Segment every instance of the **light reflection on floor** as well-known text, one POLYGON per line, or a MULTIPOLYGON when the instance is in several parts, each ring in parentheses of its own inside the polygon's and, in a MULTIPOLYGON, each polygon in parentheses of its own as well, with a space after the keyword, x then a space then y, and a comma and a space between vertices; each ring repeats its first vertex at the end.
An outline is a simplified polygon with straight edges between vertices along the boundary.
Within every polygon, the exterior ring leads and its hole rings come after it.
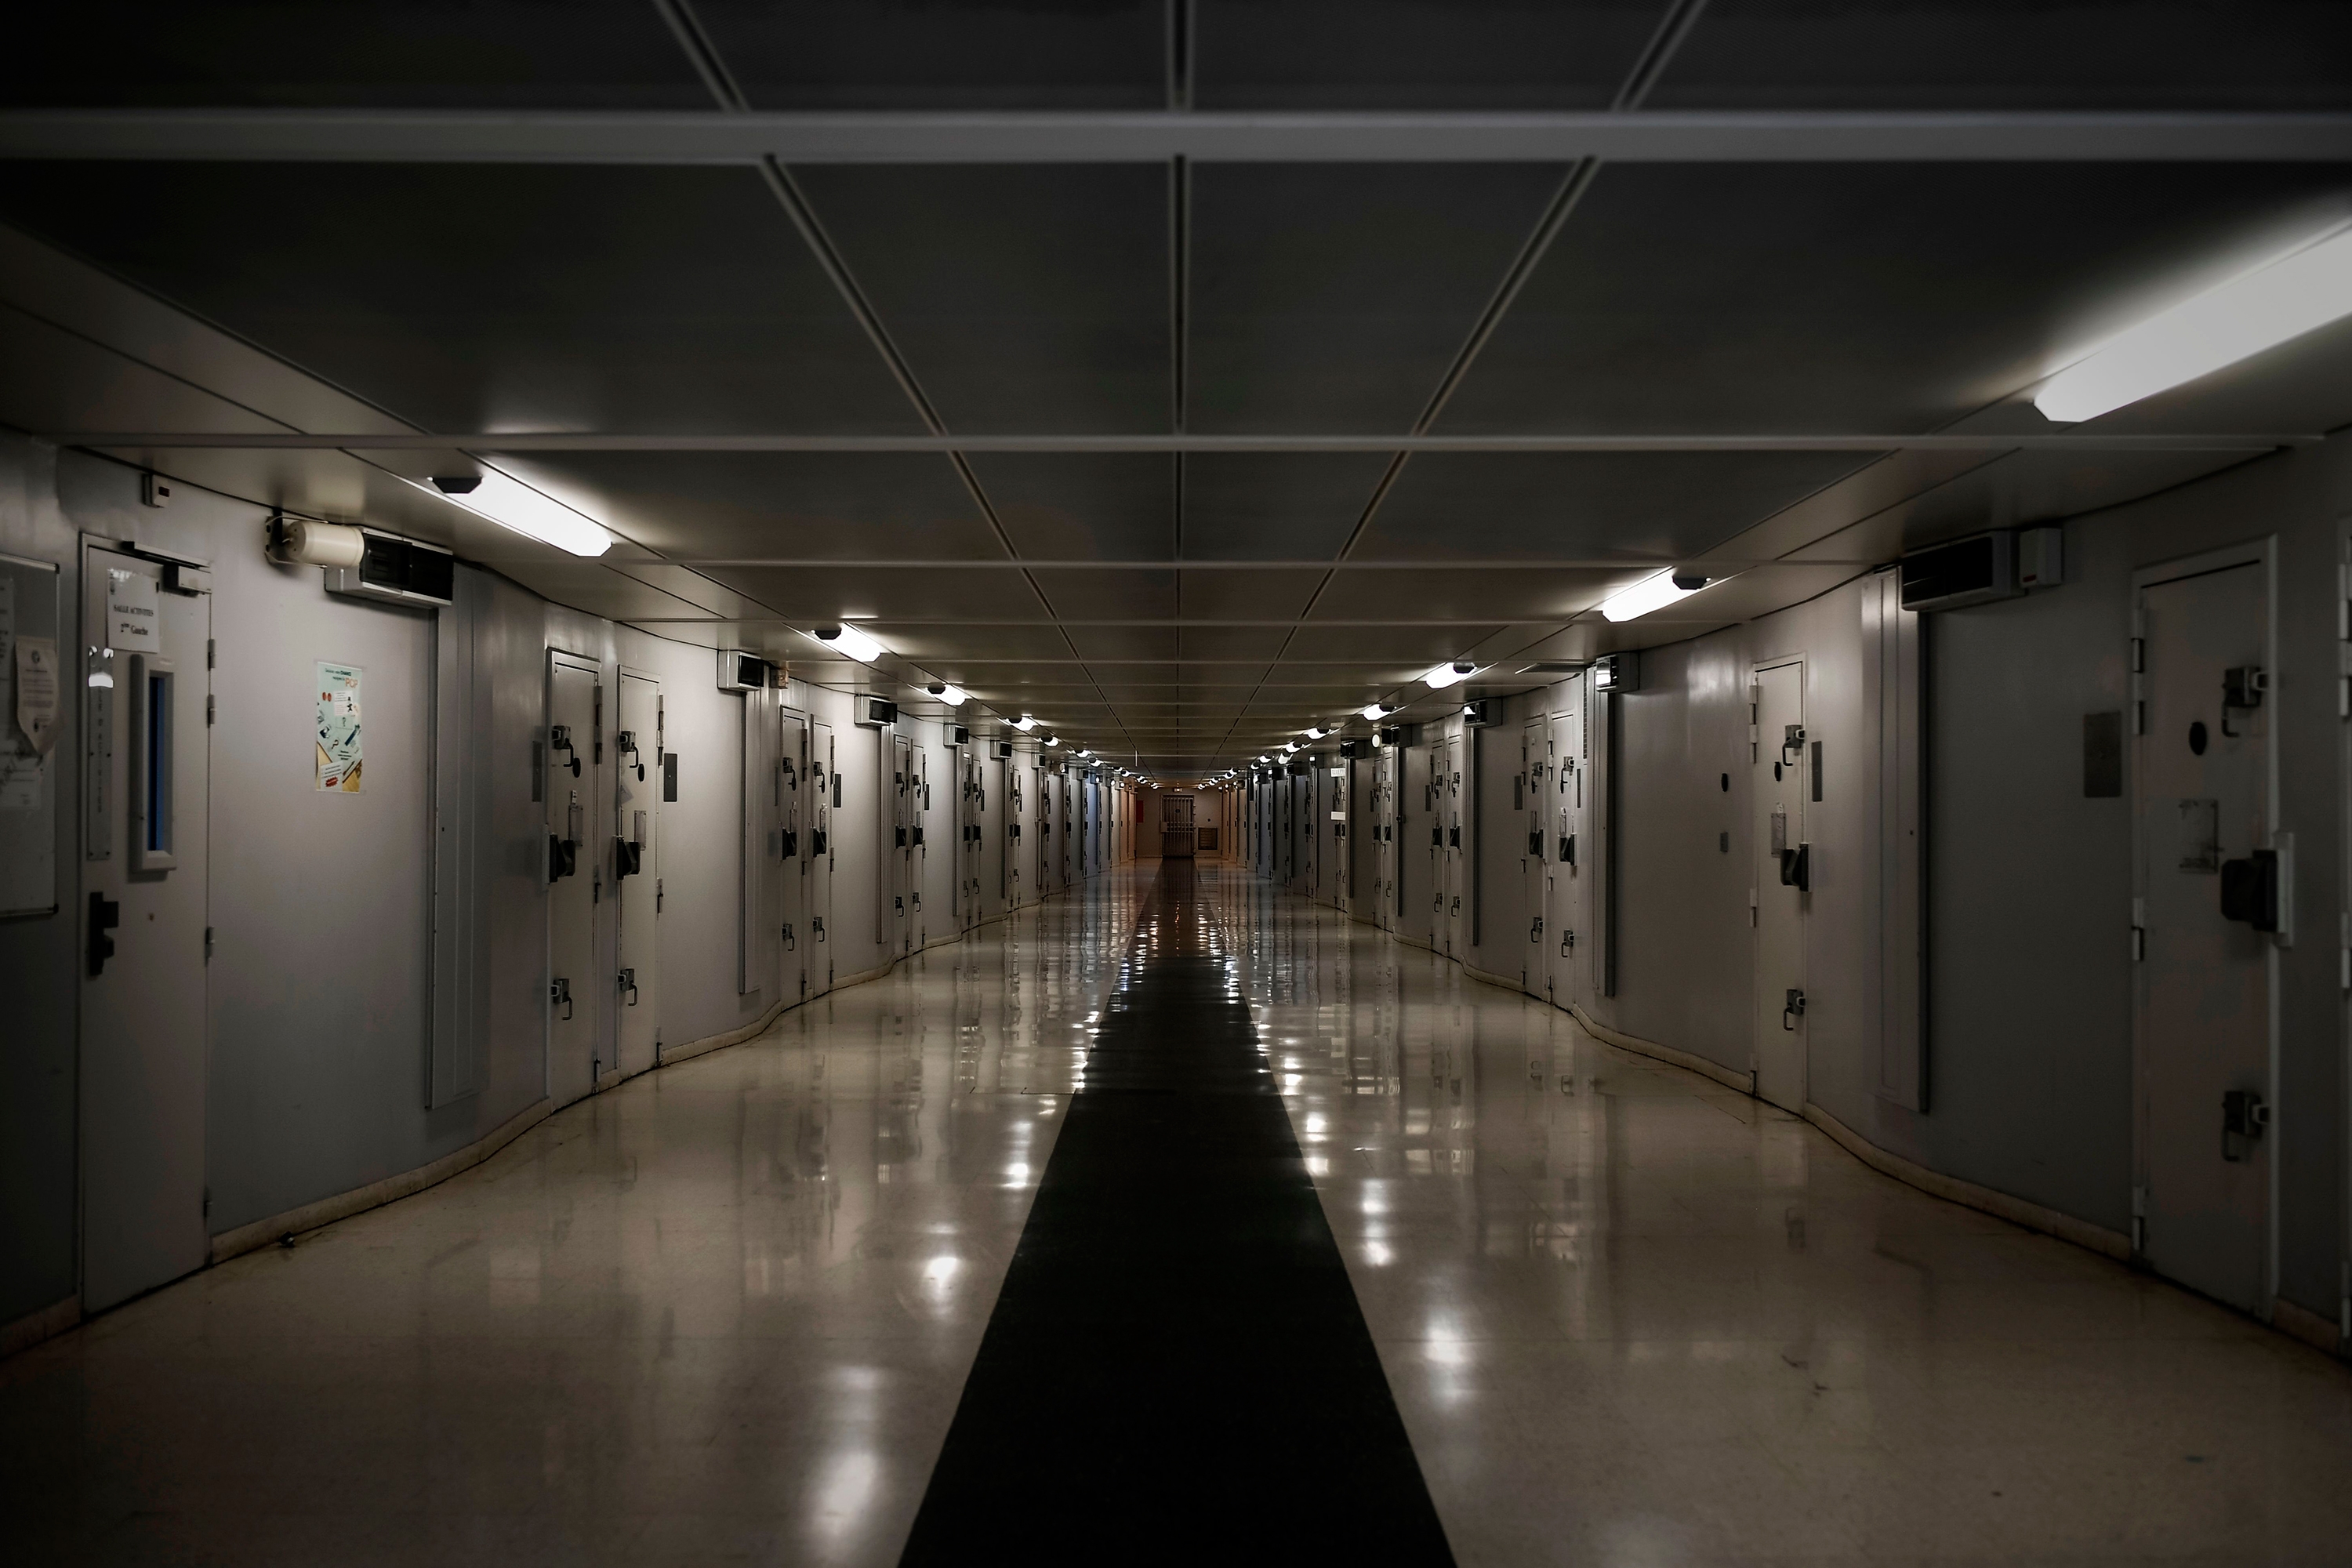
POLYGON ((2352 1373, 2282 1335, 2092 1254, 1936 1199, 1870 1171, 1808 1125, 1703 1078, 1593 1040, 1563 1010, 1468 978, 1457 965, 1230 873, 1213 893, 1237 971, 1455 1554, 1464 1565, 1806 1561, 2352 1563, 2352 1373))

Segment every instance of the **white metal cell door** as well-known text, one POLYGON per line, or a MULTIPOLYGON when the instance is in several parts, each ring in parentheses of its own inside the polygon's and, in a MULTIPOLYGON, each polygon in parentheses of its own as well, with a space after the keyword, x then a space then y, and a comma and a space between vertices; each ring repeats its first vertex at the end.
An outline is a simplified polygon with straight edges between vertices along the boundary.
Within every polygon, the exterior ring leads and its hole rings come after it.
POLYGON ((580 1099, 593 1089, 601 1054, 604 986, 597 958, 596 928, 603 869, 594 802, 602 795, 597 778, 602 689, 595 663, 572 655, 550 653, 547 680, 548 725, 542 758, 547 851, 548 945, 547 1083, 549 1096, 558 1107, 580 1099))
POLYGON ((173 591, 174 574, 157 563, 91 545, 83 554, 84 732, 82 912, 86 950, 79 1023, 79 1085, 83 1237, 82 1305, 103 1309, 203 1266, 209 1247, 205 1200, 208 994, 205 963, 208 867, 210 595, 173 591))
POLYGON ((778 762, 782 809, 779 863, 782 875, 780 916, 781 972, 780 996, 788 1002, 804 999, 809 993, 809 964, 814 949, 808 921, 809 868, 812 849, 811 806, 814 786, 809 763, 807 718, 803 713, 780 709, 778 762))
POLYGON ((2138 903, 2138 1038, 2144 1255, 2157 1270, 2242 1310, 2263 1311, 2269 1289, 2271 1140, 2268 1134, 2277 941, 2288 924, 2281 893, 2291 885, 2291 849, 2274 832, 2273 707, 2268 693, 2270 596, 2267 563, 2252 561, 2141 587, 2138 599, 2140 732, 2135 741, 2138 903))
POLYGON ((1444 815, 1444 952, 1451 957, 1465 954, 1463 919, 1466 890, 1464 875, 1464 817, 1465 810, 1462 737, 1448 737, 1443 753, 1442 808, 1444 815))
POLYGON ((919 951, 928 944, 928 925, 924 901, 928 875, 928 829, 932 805, 928 769, 929 752, 922 745, 907 743, 909 836, 910 844, 908 859, 909 953, 919 951))
POLYGON ((1548 926, 1548 865, 1546 819, 1549 798, 1545 784, 1550 772, 1549 721, 1539 719, 1523 725, 1519 772, 1514 777, 1514 813, 1517 828, 1523 917, 1526 926, 1526 941, 1521 945, 1522 989, 1530 994, 1545 995, 1548 979, 1545 947, 1548 926))
POLYGON ((883 934, 890 953, 903 957, 908 952, 911 927, 912 854, 914 813, 911 794, 911 748, 908 739, 882 731, 879 735, 890 819, 887 851, 887 869, 882 892, 883 934))
POLYGON ((614 918, 617 925, 617 972, 614 978, 616 1069, 632 1074, 654 1066, 659 1011, 658 921, 661 905, 658 815, 661 777, 662 696, 656 680, 625 669, 620 675, 613 744, 614 823, 609 836, 614 918))
POLYGON ((1589 1006, 1591 999, 1584 961, 1591 950, 1585 937, 1590 922, 1589 880, 1582 867, 1586 858, 1585 805, 1590 780, 1581 679, 1570 685, 1569 706, 1551 716, 1549 729, 1550 769, 1546 781, 1547 927, 1545 940, 1549 993, 1555 1005, 1589 1006))
POLYGON ((843 797, 833 726, 822 721, 810 721, 809 774, 811 790, 806 910, 808 941, 807 974, 811 994, 828 993, 832 987, 835 967, 831 944, 832 893, 837 847, 833 841, 833 821, 843 797))
POLYGON ((1756 849, 1751 902, 1756 930, 1755 1092, 1784 1110, 1801 1112, 1807 1095, 1806 952, 1805 924, 1811 881, 1811 849, 1805 839, 1808 767, 1804 733, 1804 663, 1793 660, 1756 671, 1750 691, 1754 733, 1751 795, 1756 849))
POLYGON ((778 702, 772 690, 744 692, 741 699, 741 759, 738 938, 738 994, 772 996, 781 971, 783 863, 782 853, 782 788, 778 702))

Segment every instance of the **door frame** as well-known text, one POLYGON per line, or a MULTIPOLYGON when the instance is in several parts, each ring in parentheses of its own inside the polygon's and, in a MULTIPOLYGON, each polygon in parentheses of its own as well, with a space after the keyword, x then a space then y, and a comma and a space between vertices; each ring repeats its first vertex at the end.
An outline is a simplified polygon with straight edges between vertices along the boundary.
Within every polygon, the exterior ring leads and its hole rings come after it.
MULTIPOLYGON (((2267 1321, 2274 1312, 2280 1268, 2280 1142, 2288 1118, 2278 1102, 2281 1047, 2282 980, 2280 949, 2294 942, 2293 833, 2281 827, 2280 751, 2281 709, 2277 703, 2279 599, 2276 534, 2267 534, 2238 543, 2137 567, 2130 579, 2129 633, 2135 653, 2146 635, 2142 596, 2148 587, 2252 564, 2261 569, 2264 599, 2263 668, 2273 679, 2273 704, 2263 739, 2263 816, 2274 847, 2285 839, 2281 897, 2284 931, 2265 946, 2265 1100, 2273 1110, 2268 1138, 2263 1276, 2257 1294, 2259 1316, 2267 1321)), ((2146 1205, 2151 1152, 2148 1140, 2147 1009, 2142 963, 2135 960, 2132 992, 2132 1247, 2135 1257, 2144 1255, 2146 1205)), ((2131 893, 2135 929, 2146 895, 2146 833, 2139 805, 2140 747, 2145 700, 2144 671, 2131 667, 2141 661, 2127 656, 2131 727, 2126 750, 2126 798, 2131 802, 2131 893)))

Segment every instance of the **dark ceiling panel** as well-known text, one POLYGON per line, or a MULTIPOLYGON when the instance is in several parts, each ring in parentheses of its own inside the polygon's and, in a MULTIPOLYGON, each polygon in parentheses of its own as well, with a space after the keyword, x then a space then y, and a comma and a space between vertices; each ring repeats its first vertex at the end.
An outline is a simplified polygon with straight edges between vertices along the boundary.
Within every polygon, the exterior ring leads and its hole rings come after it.
POLYGON ((777 5, 772 0, 696 0, 695 11, 733 77, 755 108, 1160 108, 1166 102, 1166 12, 1163 0, 961 0, 952 5, 896 0, 874 4, 777 5))
POLYGON ((1318 626, 1311 624, 1298 629, 1289 647, 1289 658, 1314 660, 1362 660, 1368 664, 1410 666, 1416 674, 1436 661, 1477 646, 1497 626, 1318 626))
POLYGON ((1281 654, 1290 639, 1291 628, 1276 626, 1258 627, 1181 627, 1179 647, 1181 656, 1188 660, 1237 660, 1273 659, 1281 654))
POLYGON ((2352 198, 2352 175, 2330 166, 2000 164, 1618 165, 1602 171, 1439 422, 1441 432, 1924 432, 2015 392, 2193 283, 2216 280, 2340 219, 2352 198))
POLYGON ((1183 614, 1194 617, 1255 618, 1292 618, 1301 614, 1327 574, 1318 570, 1287 570, 1264 567, 1248 570, 1213 571, 1188 571, 1181 574, 1180 601, 1183 614))
POLYGON ((89 4, 28 5, 11 16, 7 64, 0 68, 0 101, 11 106, 678 110, 708 108, 709 97, 653 5, 643 0, 402 0, 362 5, 331 0, 99 0, 89 4))
POLYGON ((1174 458, 1163 454, 980 454, 968 459, 1020 554, 1045 559, 1168 560, 1173 548, 1174 458))
POLYGON ((961 431, 1139 433, 1170 429, 1172 392, 1169 356, 1170 195, 1168 172, 1159 165, 1064 164, 1041 166, 802 166, 794 175, 923 388, 950 428, 961 431))
POLYGON ((1704 551, 1866 460, 1852 454, 1748 452, 1656 454, 1421 454, 1407 465, 1358 549, 1358 556, 1375 559, 1591 559, 1622 552, 1673 558, 1704 551))
POLYGON ((1548 165, 1202 165, 1192 174, 1192 246, 1187 349, 1190 427, 1199 431, 1402 432, 1420 416, 1559 184, 1563 171, 1548 165))
POLYGON ((1606 108, 1660 18, 1663 0, 1584 0, 1579 4, 1532 4, 1517 0, 1196 0, 1194 41, 1196 108, 1606 108))
MULTIPOLYGON (((672 555, 802 559, 1003 559, 1003 552, 947 458, 932 454, 748 453, 579 453, 546 459, 545 467, 594 487, 606 504, 609 521, 641 542, 672 555)), ((1028 596, 1016 574, 1008 574, 1010 586, 1028 596)))
POLYGON ((1333 558, 1355 527, 1390 459, 1380 453, 1189 456, 1184 462, 1183 556, 1207 560, 1311 560, 1333 558))
MULTIPOLYGON (((1396 570, 1341 572, 1316 605, 1317 619, 1512 618, 1532 620, 1565 620, 1591 606, 1610 585, 1623 580, 1627 573, 1514 568, 1496 571, 1447 571, 1424 574, 1396 570)), ((1655 568, 1636 568, 1637 576, 1655 568)))
POLYGON ((1166 620, 1179 614, 1176 576, 1172 572, 1129 569, 1101 571, 1038 569, 1033 572, 1043 596, 1065 617, 1089 619, 1121 617, 1166 620))
POLYGON ((1177 628, 1160 626, 1075 626, 1068 628, 1068 635, 1081 658, 1115 659, 1169 658, 1177 656, 1177 628))
POLYGON ((404 418, 436 430, 910 431, 921 428, 857 324, 754 173, 723 168, 34 163, 0 165, 0 213, 404 418))
POLYGON ((1993 0, 1907 0, 1902 5, 1855 5, 1847 0, 1711 0, 1646 102, 1646 108, 2215 108, 2274 109, 2339 107, 2352 100, 2352 8, 2336 0, 2068 0, 2063 4, 1993 0))
POLYGON ((700 571, 761 603, 776 615, 806 625, 830 624, 846 618, 875 623, 872 629, 887 646, 898 646, 900 623, 980 615, 1045 622, 1047 615, 1019 574, 991 572, 982 575, 953 569, 893 569, 709 566, 700 571), (988 584, 990 602, 983 606, 974 602, 975 579, 988 584))

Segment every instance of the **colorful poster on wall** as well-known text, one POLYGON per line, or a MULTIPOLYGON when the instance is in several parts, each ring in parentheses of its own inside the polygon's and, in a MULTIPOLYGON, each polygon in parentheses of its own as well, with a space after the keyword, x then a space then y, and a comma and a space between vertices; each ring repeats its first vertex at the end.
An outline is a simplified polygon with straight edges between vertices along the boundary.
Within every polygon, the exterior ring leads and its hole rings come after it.
POLYGON ((319 660, 317 664, 316 790, 354 794, 362 791, 362 758, 361 697, 362 668, 319 660))

